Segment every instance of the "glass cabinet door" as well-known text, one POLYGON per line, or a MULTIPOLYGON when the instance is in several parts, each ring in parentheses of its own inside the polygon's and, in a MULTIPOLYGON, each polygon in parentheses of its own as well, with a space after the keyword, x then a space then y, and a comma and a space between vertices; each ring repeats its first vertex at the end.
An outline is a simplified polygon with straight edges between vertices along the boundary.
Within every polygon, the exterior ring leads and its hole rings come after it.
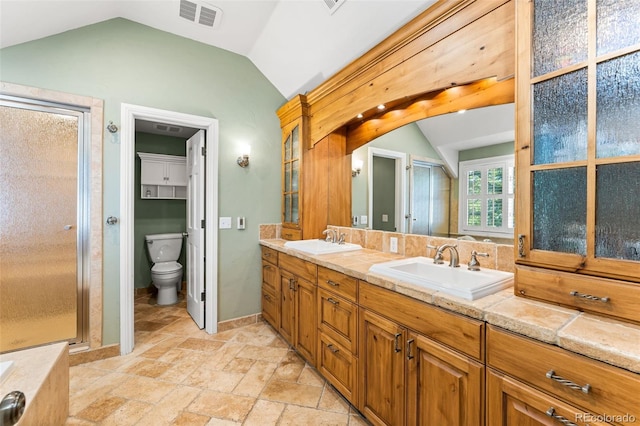
POLYGON ((295 124, 290 130, 283 129, 284 140, 283 145, 283 204, 282 208, 283 214, 283 225, 287 225, 295 227, 299 227, 300 211, 299 207, 300 169, 301 156, 300 147, 300 137, 299 124, 295 124))
POLYGON ((616 275, 640 282, 640 196, 640 128, 637 124, 640 114, 640 15, 640 3, 636 0, 568 0, 561 2, 546 0, 518 0, 518 18, 520 27, 518 44, 521 49, 530 49, 529 57, 519 57, 517 70, 519 79, 517 137, 519 209, 517 213, 518 237, 517 262, 607 276, 615 269, 616 275))

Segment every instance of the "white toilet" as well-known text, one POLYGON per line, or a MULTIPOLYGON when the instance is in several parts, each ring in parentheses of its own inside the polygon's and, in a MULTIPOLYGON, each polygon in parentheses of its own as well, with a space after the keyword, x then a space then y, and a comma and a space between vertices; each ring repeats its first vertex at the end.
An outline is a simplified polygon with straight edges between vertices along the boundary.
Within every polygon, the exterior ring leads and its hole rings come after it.
POLYGON ((177 289, 181 287, 182 283, 182 265, 177 262, 181 252, 183 239, 182 233, 169 233, 167 234, 154 234, 145 236, 146 244, 153 265, 151 271, 152 282, 158 290, 157 301, 157 305, 169 305, 177 303, 177 289))

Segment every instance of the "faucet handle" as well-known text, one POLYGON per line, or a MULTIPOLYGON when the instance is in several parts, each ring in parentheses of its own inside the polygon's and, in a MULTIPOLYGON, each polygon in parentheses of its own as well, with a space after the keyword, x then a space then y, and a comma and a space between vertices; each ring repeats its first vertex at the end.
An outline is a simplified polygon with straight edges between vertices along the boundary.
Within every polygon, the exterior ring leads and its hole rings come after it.
POLYGON ((489 253, 480 253, 475 250, 474 249, 471 253, 471 258, 469 262, 468 263, 468 270, 473 271, 480 271, 480 264, 478 260, 477 261, 477 256, 488 257, 489 257, 489 253))
POLYGON ((342 245, 345 244, 346 233, 340 233, 338 241, 338 244, 342 245))

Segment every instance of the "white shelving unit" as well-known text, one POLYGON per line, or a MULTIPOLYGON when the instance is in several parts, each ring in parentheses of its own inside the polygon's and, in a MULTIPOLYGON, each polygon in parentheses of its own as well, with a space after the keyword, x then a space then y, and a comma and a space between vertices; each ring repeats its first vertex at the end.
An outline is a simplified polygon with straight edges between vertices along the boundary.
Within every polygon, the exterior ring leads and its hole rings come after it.
POLYGON ((139 152, 137 154, 141 160, 141 193, 140 195, 142 199, 187 199, 187 180, 186 157, 170 155, 139 152))

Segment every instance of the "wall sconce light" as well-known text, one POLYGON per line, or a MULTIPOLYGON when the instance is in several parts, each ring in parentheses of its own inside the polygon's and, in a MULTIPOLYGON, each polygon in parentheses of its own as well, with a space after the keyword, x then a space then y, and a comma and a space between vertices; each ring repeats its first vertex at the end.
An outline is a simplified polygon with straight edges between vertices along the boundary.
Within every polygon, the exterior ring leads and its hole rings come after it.
POLYGON ((241 150, 241 154, 237 159, 237 163, 240 167, 244 168, 248 166, 249 164, 250 146, 246 145, 244 146, 243 146, 241 150))
POLYGON ((353 160, 352 163, 352 177, 359 175, 363 166, 363 161, 361 160, 353 160))

